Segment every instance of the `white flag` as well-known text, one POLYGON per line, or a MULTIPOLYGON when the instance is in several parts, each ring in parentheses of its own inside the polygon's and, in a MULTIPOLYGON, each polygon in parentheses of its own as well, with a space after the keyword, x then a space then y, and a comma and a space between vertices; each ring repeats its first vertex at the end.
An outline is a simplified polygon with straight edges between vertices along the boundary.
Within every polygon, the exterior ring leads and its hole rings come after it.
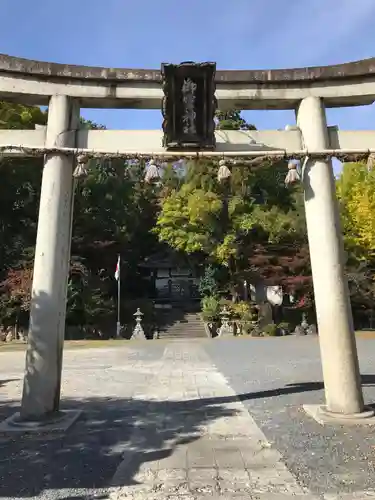
POLYGON ((119 281, 120 275, 120 256, 118 256, 118 259, 115 272, 115 276, 114 274, 116 280, 119 281))

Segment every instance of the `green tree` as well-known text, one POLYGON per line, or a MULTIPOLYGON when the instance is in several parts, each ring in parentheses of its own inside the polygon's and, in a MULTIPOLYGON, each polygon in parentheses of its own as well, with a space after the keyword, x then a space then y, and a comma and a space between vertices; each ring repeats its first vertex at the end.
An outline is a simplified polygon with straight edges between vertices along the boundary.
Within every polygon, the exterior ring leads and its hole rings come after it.
POLYGON ((3 101, 0 101, 0 129, 34 129, 36 124, 45 125, 47 120, 47 113, 38 107, 21 105, 3 101))
MULTIPOLYGON (((122 292, 126 295, 143 295, 145 285, 138 273, 137 264, 155 248, 157 241, 151 230, 154 225, 158 199, 154 188, 143 182, 144 164, 130 165, 121 161, 100 161, 91 163, 88 177, 79 182, 76 189, 68 296, 67 323, 82 326, 88 323, 111 321, 114 325, 116 293, 116 283, 113 277, 118 252, 122 257, 122 292)), ((36 235, 38 210, 43 162, 42 158, 5 158, 0 163, 1 182, 0 189, 0 274, 1 292, 0 315, 5 321, 19 320, 27 323, 30 291, 36 235)), ((36 124, 46 125, 47 114, 38 108, 0 102, 0 128, 34 128, 36 124)), ((104 127, 81 118, 81 127, 92 129, 104 127)))
MULTIPOLYGON (((0 314, 2 321, 8 323, 21 324, 27 321, 30 298, 30 291, 35 243, 42 168, 42 158, 19 158, 0 158, 0 280, 1 285, 0 314)), ((46 125, 47 114, 38 107, 31 107, 0 101, 0 129, 34 129, 36 124, 46 125)))
POLYGON ((293 210, 294 192, 277 183, 278 177, 275 173, 278 169, 286 169, 285 165, 277 166, 265 165, 260 175, 258 170, 252 172, 240 166, 233 167, 230 180, 221 184, 217 181, 217 167, 209 163, 205 166, 203 162, 189 166, 185 184, 179 189, 173 191, 163 199, 155 230, 160 240, 166 243, 176 250, 185 252, 199 260, 207 259, 215 265, 220 265, 226 268, 232 291, 234 282, 249 265, 249 250, 254 242, 265 241, 281 241, 286 238, 292 239, 300 230, 304 231, 303 220, 299 225, 299 215, 293 210))
POLYGON ((340 206, 341 219, 347 260, 346 264, 353 312, 357 327, 373 327, 374 321, 373 305, 375 298, 375 225, 374 219, 375 215, 375 173, 373 169, 369 169, 364 162, 357 163, 345 163, 336 184, 338 198, 340 206))
POLYGON ((101 161, 92 166, 88 175, 77 187, 75 202, 75 213, 73 225, 72 250, 72 259, 80 260, 85 268, 85 279, 80 293, 84 298, 84 312, 81 318, 82 323, 106 322, 111 321, 115 324, 116 283, 113 277, 118 254, 121 255, 122 294, 126 297, 143 295, 145 286, 138 269, 138 264, 156 248, 157 240, 151 231, 155 223, 158 198, 154 188, 144 182, 144 164, 133 165, 129 171, 128 165, 121 161, 101 161))
POLYGON ((366 163, 346 163, 343 167, 342 171, 336 183, 341 212, 341 217, 346 247, 352 257, 359 261, 373 259, 375 258, 375 171, 372 169, 368 169, 366 163))
POLYGON ((217 110, 215 115, 217 122, 216 128, 219 130, 256 130, 256 127, 253 125, 248 123, 241 115, 241 111, 239 110, 232 109, 225 111, 217 110))

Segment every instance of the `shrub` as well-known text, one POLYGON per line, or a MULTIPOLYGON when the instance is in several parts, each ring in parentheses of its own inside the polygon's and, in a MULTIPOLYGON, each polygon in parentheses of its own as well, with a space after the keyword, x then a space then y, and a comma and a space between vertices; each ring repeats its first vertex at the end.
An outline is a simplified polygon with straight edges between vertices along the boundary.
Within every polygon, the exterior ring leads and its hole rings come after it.
POLYGON ((222 311, 225 306, 228 311, 229 311, 231 315, 234 314, 234 308, 236 304, 234 303, 230 300, 223 298, 221 298, 219 303, 220 309, 222 311))
POLYGON ((242 335, 250 335, 252 332, 254 328, 254 324, 250 321, 243 321, 242 324, 242 335))
POLYGON ((257 320, 257 316, 254 312, 252 304, 248 302, 242 301, 232 305, 232 310, 235 322, 239 328, 242 335, 249 335, 254 327, 253 322, 257 320))
POLYGON ((251 315, 250 304, 246 302, 242 301, 237 303, 233 304, 232 308, 234 316, 239 319, 244 320, 247 318, 251 315))
POLYGON ((263 330, 264 335, 267 336, 274 337, 278 335, 278 328, 276 324, 269 324, 265 326, 263 330))
POLYGON ((281 322, 277 327, 280 332, 283 332, 283 334, 289 334, 291 330, 291 327, 289 323, 287 322, 281 322))
POLYGON ((218 293, 217 272, 215 268, 211 265, 208 265, 205 269, 204 273, 199 282, 198 288, 201 295, 205 297, 211 297, 218 293))
POLYGON ((218 320, 219 316, 220 308, 220 304, 218 300, 215 296, 207 296, 209 297, 204 297, 201 302, 202 312, 202 317, 204 321, 208 322, 212 322, 218 320))

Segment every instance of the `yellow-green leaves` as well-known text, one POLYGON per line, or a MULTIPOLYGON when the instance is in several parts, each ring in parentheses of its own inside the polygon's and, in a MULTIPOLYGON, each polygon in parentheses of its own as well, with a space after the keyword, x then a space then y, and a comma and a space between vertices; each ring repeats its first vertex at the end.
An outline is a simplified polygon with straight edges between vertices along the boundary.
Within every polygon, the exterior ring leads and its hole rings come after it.
POLYGON ((337 182, 337 193, 340 205, 341 217, 343 228, 344 236, 347 247, 356 253, 358 257, 367 258, 374 254, 375 250, 375 171, 367 168, 366 164, 362 163, 348 163, 344 165, 342 173, 337 182))
POLYGON ((160 241, 164 241, 177 250, 183 251, 187 253, 202 252, 211 254, 215 245, 214 242, 214 234, 217 228, 222 208, 222 202, 218 195, 210 191, 206 192, 201 189, 195 189, 187 184, 182 187, 179 191, 174 191, 167 197, 163 200, 162 209, 157 221, 155 231, 158 235, 160 241))

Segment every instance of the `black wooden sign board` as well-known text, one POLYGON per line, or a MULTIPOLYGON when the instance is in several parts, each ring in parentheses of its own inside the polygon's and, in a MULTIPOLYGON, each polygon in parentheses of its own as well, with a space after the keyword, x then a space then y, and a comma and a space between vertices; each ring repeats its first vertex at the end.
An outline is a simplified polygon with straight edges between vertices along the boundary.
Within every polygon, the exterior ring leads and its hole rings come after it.
POLYGON ((163 90, 164 94, 162 111, 164 120, 163 125, 163 146, 169 149, 190 149, 194 150, 215 148, 215 127, 214 116, 216 108, 215 83, 216 63, 203 63, 185 62, 178 65, 163 63, 161 69, 163 81, 163 90))

